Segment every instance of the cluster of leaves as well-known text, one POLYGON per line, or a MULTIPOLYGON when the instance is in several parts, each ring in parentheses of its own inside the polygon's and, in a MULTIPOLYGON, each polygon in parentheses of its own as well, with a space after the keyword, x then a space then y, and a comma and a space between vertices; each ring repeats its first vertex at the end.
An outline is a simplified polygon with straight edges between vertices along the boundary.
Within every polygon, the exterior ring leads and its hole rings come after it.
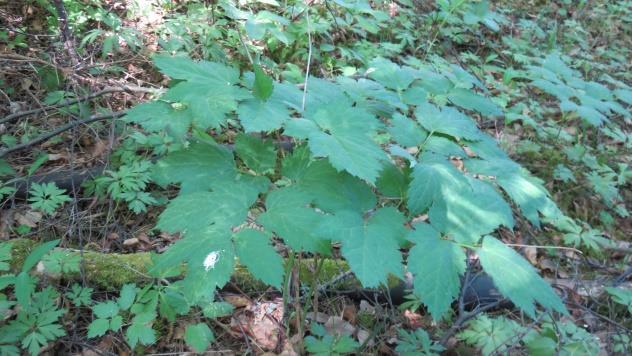
MULTIPOLYGON (((157 337, 154 325, 159 318, 173 324, 178 316, 187 315, 193 306, 200 310, 205 318, 215 318, 229 315, 232 311, 232 305, 226 303, 209 300, 200 300, 196 303, 192 303, 184 297, 177 284, 164 286, 158 284, 148 283, 142 289, 133 284, 127 284, 122 287, 119 296, 116 300, 108 300, 92 305, 92 311, 95 317, 88 327, 87 338, 93 338, 102 336, 109 332, 115 333, 124 331, 125 340, 132 349, 139 345, 149 345, 156 342, 157 337)), ((185 331, 185 342, 198 352, 203 352, 215 338, 213 333, 206 323, 201 322, 194 324, 189 324, 185 331)), ((162 279, 171 275, 169 271, 153 275, 162 279)))
POLYGON ((40 183, 33 183, 29 192, 30 196, 29 201, 33 209, 42 211, 49 215, 54 213, 62 204, 71 200, 69 196, 65 194, 65 190, 58 188, 54 182, 38 184, 40 183))
POLYGON ((468 328, 458 335, 460 339, 480 349, 483 355, 502 354, 508 353, 510 349, 522 342, 532 355, 541 355, 560 354, 569 355, 573 354, 584 355, 590 355, 598 353, 600 349, 599 339, 589 333, 584 329, 578 327, 573 323, 569 321, 558 322, 548 319, 541 324, 540 328, 531 330, 510 319, 503 317, 492 318, 485 315, 481 315, 469 323, 468 328))
POLYGON ((147 210, 147 206, 156 205, 158 202, 150 193, 146 191, 148 184, 151 180, 150 173, 152 165, 151 162, 144 160, 136 160, 119 166, 117 171, 106 171, 104 175, 96 178, 93 182, 86 184, 89 193, 93 193, 101 197, 107 195, 116 201, 124 201, 130 210, 138 214, 147 210))
POLYGON ((447 103, 489 114, 499 110, 490 100, 473 91, 475 80, 459 67, 442 73, 430 68, 401 67, 383 58, 372 62, 367 77, 357 80, 341 77, 337 83, 314 78, 309 81, 304 111, 302 93, 293 84, 268 80, 260 70, 241 77, 236 69, 214 62, 196 62, 180 57, 156 57, 156 63, 163 73, 178 81, 160 100, 139 105, 130 111, 126 120, 140 125, 149 132, 160 131, 184 141, 192 128, 193 142, 155 162, 154 181, 161 185, 180 183, 180 195, 169 202, 156 228, 185 234, 157 261, 157 269, 187 261, 184 293, 193 300, 206 297, 229 280, 237 255, 255 276, 267 283, 280 287, 283 276, 282 262, 270 244, 271 233, 282 239, 292 250, 329 255, 331 242, 342 242, 342 254, 363 286, 372 287, 385 283, 389 274, 403 278, 401 247, 411 247, 407 267, 415 276, 415 292, 437 320, 444 316, 460 289, 459 277, 465 272, 465 248, 478 252, 485 271, 492 276, 500 291, 530 315, 535 316, 535 302, 558 312, 566 312, 559 298, 520 255, 489 234, 500 226, 514 227, 513 213, 500 190, 510 196, 530 222, 539 226, 542 216, 549 222, 568 221, 551 200, 542 184, 509 158, 466 114, 447 103), (236 119, 246 133, 281 131, 298 144, 280 163, 280 178, 271 183, 278 153, 272 141, 252 135, 238 134, 234 153, 198 130, 221 130, 236 119), (256 217, 257 229, 242 227, 252 207, 263 203, 266 212, 256 217), (430 222, 415 224, 412 230, 405 228, 406 221, 426 212, 430 222))
POLYGON ((352 353, 357 350, 359 346, 358 342, 352 339, 350 336, 344 335, 336 337, 328 334, 322 325, 314 323, 311 327, 311 335, 305 338, 306 349, 311 354, 324 356, 325 355, 333 355, 337 356, 352 353))
MULTIPOLYGON (((401 59, 401 52, 410 51, 415 55, 420 47, 430 47, 441 38, 457 43, 472 41, 485 42, 485 29, 497 33, 507 21, 501 7, 492 11, 487 1, 438 1, 433 10, 420 16, 413 3, 400 2, 392 12, 385 2, 369 6, 362 1, 329 3, 326 8, 307 8, 301 4, 288 4, 266 3, 270 10, 240 10, 229 2, 220 2, 215 10, 193 5, 187 8, 191 17, 179 16, 170 20, 164 43, 172 40, 187 46, 164 48, 227 62, 227 52, 236 48, 245 58, 249 55, 243 51, 241 32, 254 41, 260 41, 265 46, 249 46, 246 51, 253 51, 270 67, 282 68, 280 75, 289 80, 302 80, 302 74, 293 63, 305 63, 307 52, 279 50, 290 46, 304 48, 308 46, 305 32, 310 32, 319 44, 314 46, 313 60, 324 66, 329 74, 343 73, 347 75, 358 73, 358 66, 368 66, 372 58, 381 56, 401 59), (420 26, 430 29, 431 34, 426 44, 411 34, 420 26), (333 35, 352 27, 354 41, 336 41, 333 35), (311 24, 294 13, 310 12, 311 24), (200 26, 202 18, 213 21, 213 26, 200 26), (204 51, 208 46, 214 47, 201 54, 196 53, 200 48, 204 51), (284 57, 284 52, 297 56, 293 58, 284 57), (199 42, 202 38, 209 39, 209 44, 199 42), (225 27, 230 24, 238 28, 225 27)), ((470 67, 486 82, 475 81, 483 92, 486 86, 495 86, 498 92, 495 102, 507 107, 505 114, 508 122, 520 121, 535 128, 539 142, 527 141, 520 143, 519 148, 538 150, 554 145, 556 149, 578 146, 588 151, 586 159, 574 162, 569 155, 560 165, 562 175, 554 175, 562 182, 569 181, 568 168, 585 176, 579 184, 589 187, 601 197, 606 207, 593 222, 601 223, 605 228, 611 228, 614 220, 608 208, 622 218, 627 216, 619 190, 627 183, 629 174, 612 162, 617 155, 613 149, 622 144, 629 150, 630 141, 620 126, 608 118, 612 114, 628 118, 629 88, 621 81, 605 76, 601 82, 586 80, 576 70, 569 67, 558 53, 542 56, 547 50, 532 46, 532 42, 542 42, 552 48, 558 43, 542 41, 553 35, 542 24, 531 20, 521 20, 519 36, 502 35, 502 42, 508 47, 499 54, 493 53, 484 58, 466 51, 461 58, 476 63, 470 67), (589 118, 594 123, 605 122, 601 129, 613 142, 593 148, 578 134, 571 136, 566 133, 568 127, 575 124, 575 117, 589 118), (534 101, 522 79, 530 80, 529 86, 538 88, 560 99, 561 110, 567 113, 561 123, 543 119, 544 100, 534 101), (502 83, 498 83, 497 76, 503 77, 502 83), (513 68, 520 65, 524 70, 513 68), (599 158, 596 163, 591 157, 599 158)), ((456 104, 465 100, 472 102, 467 89, 474 83, 473 77, 465 81, 456 80, 454 92, 436 94, 450 96, 450 101, 456 104)), ((566 31, 569 43, 586 48, 585 31, 579 23, 568 20, 564 25, 578 32, 566 31)), ((574 232, 576 244, 598 249, 603 245, 583 236, 574 232)), ((445 67, 446 60, 430 53, 431 64, 445 67)), ((485 115, 499 115, 498 109, 488 105, 490 111, 482 110, 485 115)), ((614 20, 613 15, 623 9, 613 8, 603 14, 614 20)), ((563 7, 562 16, 569 11, 563 7)), ((499 51, 492 45, 491 52, 499 51)), ((581 11, 581 5, 573 11, 581 11)), ((408 57, 404 61, 416 60, 408 57)))
MULTIPOLYGON (((59 293, 52 285, 40 290, 35 290, 40 279, 30 272, 39 262, 46 274, 52 276, 79 271, 80 260, 79 256, 60 249, 54 249, 60 240, 54 240, 35 247, 24 261, 17 274, 12 274, 10 265, 12 248, 11 242, 0 244, 0 315, 5 321, 0 324, 0 354, 19 354, 19 347, 34 355, 39 354, 42 347, 66 334, 59 318, 69 315, 67 310, 58 307, 62 304, 59 293), (9 318, 13 313, 15 318, 9 318)), ((148 345, 156 342, 156 332, 152 326, 158 317, 173 323, 178 315, 186 315, 194 305, 188 302, 176 288, 149 283, 141 289, 132 284, 123 286, 117 301, 109 300, 93 305, 92 288, 85 288, 75 284, 63 296, 77 308, 87 306, 91 308, 95 318, 88 327, 87 337, 92 338, 105 335, 108 331, 117 332, 125 327, 125 339, 132 348, 139 344, 148 345)), ((202 353, 214 339, 214 335, 205 323, 190 324, 185 331, 185 341, 194 349, 202 353)), ((200 301, 198 306, 205 318, 216 318, 230 314, 232 308, 231 304, 200 301)), ((169 272, 165 274, 157 274, 155 278, 163 278, 169 276, 169 272)))
POLYGON ((11 243, 0 243, 0 314, 3 318, 11 312, 17 312, 17 316, 13 319, 0 323, 0 354, 20 354, 18 346, 32 355, 38 355, 41 348, 50 342, 66 334, 59 320, 67 311, 58 307, 58 293, 51 287, 36 291, 38 278, 30 273, 39 261, 43 258, 58 244, 60 240, 55 240, 43 244, 37 247, 27 256, 22 265, 19 273, 15 274, 10 272, 11 248, 11 243), (13 285, 13 294, 16 299, 9 299, 4 292, 13 285))
MULTIPOLYGON (((101 55, 104 57, 119 50, 122 42, 131 50, 136 51, 142 47, 142 37, 140 33, 133 28, 123 25, 123 19, 116 13, 105 7, 101 1, 93 0, 81 1, 72 0, 63 2, 67 14, 68 22, 71 31, 75 33, 82 33, 80 44, 80 49, 85 50, 88 44, 99 43, 101 48, 101 55), (87 30, 90 26, 93 29, 87 30)), ((50 15, 46 18, 49 31, 54 33, 58 31, 59 27, 59 17, 53 3, 45 0, 35 0, 34 2, 48 11, 50 15)))
POLYGON ((427 332, 421 328, 419 328, 412 332, 400 329, 398 335, 399 339, 398 344, 395 350, 397 353, 403 356, 422 355, 426 356, 429 355, 437 355, 446 349, 443 346, 431 340, 427 332))
MULTIPOLYGON (((496 146, 495 141, 477 128, 475 118, 504 118, 507 124, 522 124, 529 139, 516 145, 520 153, 559 151, 562 158, 551 159, 550 175, 563 184, 584 184, 600 197, 602 205, 621 218, 627 217, 624 191, 630 175, 624 154, 632 142, 624 126, 630 122, 631 89, 625 83, 625 51, 599 50, 603 64, 594 60, 582 24, 570 18, 560 25, 545 23, 550 16, 516 22, 517 34, 505 35, 499 29, 508 22, 501 7, 491 10, 487 1, 439 0, 431 11, 418 11, 419 4, 403 0, 396 3, 334 0, 322 6, 267 0, 246 9, 224 0, 210 7, 195 2, 185 5, 186 14, 176 12, 159 30, 161 48, 180 56, 156 56, 156 66, 173 80, 169 91, 158 100, 134 107, 125 118, 145 130, 133 132, 128 153, 145 147, 155 155, 155 164, 147 160, 129 159, 93 182, 92 191, 125 203, 136 214, 162 201, 149 191, 151 182, 163 187, 176 183, 181 189, 160 217, 157 228, 184 236, 157 260, 151 275, 161 277, 165 269, 187 262, 187 277, 169 286, 125 286, 117 300, 96 304, 89 337, 123 331, 130 346, 155 342, 154 322, 160 317, 171 321, 194 306, 221 310, 212 293, 229 280, 237 259, 263 282, 280 288, 284 280, 283 261, 271 244, 272 238, 296 252, 330 255, 332 243, 341 242, 341 253, 364 286, 373 287, 385 283, 389 274, 402 278, 405 267, 415 275, 414 303, 423 303, 435 319, 443 319, 459 292, 467 251, 475 252, 500 291, 531 317, 536 316, 536 304, 564 313, 563 303, 522 257, 493 235, 500 226, 513 230, 517 212, 536 228, 548 223, 563 232, 563 243, 596 251, 611 242, 599 230, 564 215, 553 202, 543 184, 496 146), (476 53, 462 52, 457 60, 469 63, 469 71, 433 53, 453 50, 452 44, 476 44, 476 53), (234 53, 249 59, 251 51, 270 72, 285 80, 273 80, 257 65, 252 72, 241 73, 234 53), (296 86, 305 79, 301 67, 309 57, 331 80, 309 78, 303 91, 296 86), (563 47, 585 49, 569 57, 549 50, 563 47), (597 78, 594 69, 615 73, 597 78), (214 61, 190 60, 189 54, 214 61), (401 248, 409 251, 405 260, 401 248)), ((598 346, 586 332, 569 323, 544 323, 537 334, 508 319, 480 317, 460 337, 488 354, 505 351, 523 333, 525 346, 536 353, 597 352, 598 346)), ((114 13, 66 0, 74 31, 91 21, 104 25, 83 37, 82 45, 102 43, 102 56, 114 51, 121 41, 134 48, 140 39, 114 13)), ((422 329, 412 333, 401 332, 398 352, 431 354, 442 351, 422 329)), ((357 345, 327 335, 316 328, 306 345, 311 352, 352 353, 357 345)), ((41 185, 31 191, 33 207, 52 214, 68 197, 54 186, 41 185)), ((184 338, 196 351, 204 351, 215 336, 205 323, 189 325, 184 338)), ((72 272, 78 262, 56 250, 42 259, 48 271, 72 272)), ((630 23, 630 11, 618 3, 598 7, 594 12, 613 21, 630 23)), ((90 304, 89 292, 78 287, 67 295, 77 306, 90 304)), ((629 292, 609 288, 615 302, 630 308, 629 292)), ((614 219, 604 208, 598 216, 603 226, 612 226, 614 219)), ((46 101, 53 103, 66 94, 53 92, 46 101)), ((0 186, 0 196, 12 194, 12 187, 0 186)), ((566 16, 569 6, 561 6, 555 16, 566 16)), ((205 308, 205 317, 219 315, 205 308)))

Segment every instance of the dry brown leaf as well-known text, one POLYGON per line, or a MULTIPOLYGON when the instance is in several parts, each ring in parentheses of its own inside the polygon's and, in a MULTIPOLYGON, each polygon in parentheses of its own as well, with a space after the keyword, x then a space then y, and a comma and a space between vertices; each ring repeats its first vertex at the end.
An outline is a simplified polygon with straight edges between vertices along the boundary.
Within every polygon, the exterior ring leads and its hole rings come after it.
POLYGON ((90 156, 94 158, 101 157, 107 150, 107 144, 102 140, 97 140, 94 145, 90 148, 89 152, 90 156))
POLYGON ((361 345, 366 343, 367 346, 371 347, 375 345, 375 342, 373 338, 369 339, 371 334, 367 331, 363 329, 358 329, 357 332, 357 339, 358 341, 361 345))
POLYGON ((528 246, 523 249, 524 254, 528 261, 535 265, 536 263, 537 265, 537 248, 532 246, 528 246))
POLYGON ((34 229, 41 220, 43 216, 42 213, 36 211, 30 210, 23 213, 17 213, 15 214, 15 218, 18 224, 27 226, 34 229))
POLYGON ((223 297, 224 301, 230 304, 235 308, 240 308, 245 307, 251 304, 251 303, 250 299, 244 296, 236 294, 230 294, 228 295, 224 295, 223 297))
POLYGON ((139 239, 137 238, 131 238, 124 240, 123 245, 128 248, 133 247, 139 244, 139 239))
POLYGON ((344 320, 346 320, 352 324, 356 325, 357 313, 357 307, 353 304, 349 304, 344 306, 343 310, 343 314, 342 316, 344 320))
POLYGON ((344 335, 351 336, 355 333, 356 329, 355 327, 341 317, 337 316, 331 316, 324 325, 325 329, 326 329, 328 334, 336 336, 340 336, 344 335))
POLYGON ((11 228, 15 222, 15 211, 12 209, 1 211, 0 216, 0 240, 7 240, 10 236, 11 228))
POLYGON ((462 159, 458 158, 450 158, 450 161, 455 168, 462 172, 465 172, 465 169, 464 164, 462 159))
POLYGON ((414 224, 420 222, 424 222, 428 220, 428 216, 427 214, 424 214, 417 216, 413 218, 411 223, 414 224))
POLYGON ((276 351, 283 346, 284 332, 282 321, 284 312, 283 301, 280 297, 274 300, 266 302, 259 302, 249 305, 241 312, 233 317, 231 321, 231 329, 235 331, 243 331, 253 339, 256 344, 264 351, 276 351))
POLYGON ((315 321, 315 322, 323 324, 329 319, 330 315, 320 312, 315 312, 317 313, 312 312, 308 312, 307 314, 306 312, 306 319, 310 321, 315 321))
POLYGON ((421 328, 423 325, 423 317, 419 314, 411 311, 407 309, 404 313, 405 322, 408 327, 408 328, 413 329, 421 328))
POLYGON ((59 161, 61 160, 68 161, 68 157, 67 154, 61 153, 57 153, 55 154, 49 154, 48 156, 48 160, 51 161, 59 161))
POLYGON ((29 88, 33 85, 33 81, 28 78, 23 78, 20 83, 23 90, 29 90, 29 88))

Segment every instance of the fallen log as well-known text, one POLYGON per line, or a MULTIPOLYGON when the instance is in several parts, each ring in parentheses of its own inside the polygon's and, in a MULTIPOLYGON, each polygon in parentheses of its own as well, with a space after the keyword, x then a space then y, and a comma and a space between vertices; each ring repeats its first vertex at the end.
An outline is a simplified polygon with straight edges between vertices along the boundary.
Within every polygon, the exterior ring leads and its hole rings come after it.
MULTIPOLYGON (((65 252, 70 257, 81 256, 83 272, 85 279, 90 286, 105 290, 119 290, 124 284, 131 283, 141 284, 154 280, 149 274, 149 270, 152 265, 152 252, 140 252, 124 254, 118 253, 108 253, 86 250, 79 250, 67 248, 58 248, 55 250, 65 252)), ((245 267, 238 263, 232 277, 232 282, 244 291, 251 292, 265 290, 267 286, 252 276, 245 267)), ((8 241, 12 244, 11 268, 15 271, 19 270, 25 258, 39 242, 28 239, 19 238, 8 241)), ((350 270, 345 260, 323 259, 318 282, 326 282, 334 279, 339 275, 350 270)), ((300 264, 299 275, 304 283, 312 283, 314 276, 314 259, 301 259, 300 264)), ((46 270, 41 263, 38 267, 38 273, 53 279, 61 279, 69 281, 80 280, 82 275, 78 272, 66 272, 59 275, 46 270)), ((347 278, 331 285, 332 288, 356 289, 361 287, 359 282, 354 278, 347 278)), ((388 283, 395 286, 400 282, 395 278, 391 278, 388 283)))
MULTIPOLYGON (((132 283, 141 284, 158 280, 148 274, 152 264, 152 252, 140 252, 124 254, 118 253, 108 253, 86 250, 79 250, 68 248, 58 248, 55 250, 67 253, 68 258, 80 256, 82 263, 82 270, 88 286, 108 291, 119 291, 124 284, 132 283)), ((318 277, 314 274, 316 260, 310 258, 300 259, 299 270, 300 281, 308 285, 318 285, 319 293, 330 294, 343 294, 354 299, 376 299, 382 301, 388 300, 396 306, 405 301, 407 290, 412 289, 412 281, 403 281, 391 275, 388 281, 388 289, 365 289, 352 274, 345 260, 325 258, 318 261, 321 265, 318 277)), ((511 303, 498 303, 504 299, 497 291, 490 277, 480 273, 469 282, 465 291, 464 302, 469 309, 482 305, 497 303, 500 308, 512 308, 511 303)), ((237 262, 231 281, 241 292, 252 293, 264 291, 269 287, 251 275, 246 267, 237 262)), ((9 241, 12 245, 12 255, 10 263, 12 270, 19 271, 25 259, 39 243, 29 239, 18 238, 9 241)), ((64 272, 60 274, 47 270, 43 263, 37 265, 37 273, 53 280, 78 281, 82 279, 81 272, 64 272)))

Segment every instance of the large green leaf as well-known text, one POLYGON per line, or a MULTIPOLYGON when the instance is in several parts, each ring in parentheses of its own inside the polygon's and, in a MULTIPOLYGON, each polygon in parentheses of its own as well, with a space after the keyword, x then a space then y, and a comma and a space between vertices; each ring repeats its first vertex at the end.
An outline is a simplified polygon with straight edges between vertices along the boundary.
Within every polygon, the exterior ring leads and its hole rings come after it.
POLYGON ((286 105, 279 100, 273 95, 268 101, 264 102, 257 99, 248 99, 240 102, 237 111, 241 123, 246 133, 263 131, 267 132, 276 130, 281 128, 286 121, 290 120, 290 113, 286 105))
POLYGON ((555 73, 565 79, 573 78, 573 70, 569 68, 566 64, 560 57, 558 53, 551 53, 545 57, 543 62, 542 67, 551 71, 555 73))
POLYGON ((181 281, 183 293, 193 302, 199 301, 212 296, 216 287, 221 288, 228 282, 235 266, 235 254, 231 238, 232 234, 231 229, 227 224, 219 224, 211 225, 203 229, 198 229, 186 232, 183 238, 174 244, 156 260, 153 270, 158 271, 177 266, 184 262, 188 263, 186 277, 181 281))
POLYGON ((180 103, 190 109, 193 117, 193 121, 197 127, 204 129, 212 128, 218 129, 225 124, 227 114, 237 109, 238 101, 249 97, 248 91, 226 82, 208 80, 206 81, 187 81, 179 83, 165 94, 164 99, 180 103))
POLYGON ((318 110, 306 120, 290 120, 291 125, 285 133, 300 139, 308 138, 308 145, 314 157, 327 157, 334 167, 339 171, 343 170, 370 183, 374 184, 384 161, 388 159, 383 150, 372 140, 371 135, 380 124, 374 116, 361 109, 354 107, 347 100, 338 100, 323 108, 318 110))
POLYGON ((222 82, 229 84, 236 84, 239 80, 239 71, 235 68, 229 67, 216 62, 200 61, 194 61, 188 57, 156 56, 154 62, 161 72, 174 79, 203 82, 207 81, 222 82))
POLYGON ((306 176, 307 170, 313 162, 310 151, 306 145, 295 146, 292 153, 284 158, 281 163, 281 174, 286 177, 294 181, 300 180, 306 176))
POLYGON ((253 95, 257 98, 264 101, 268 99, 272 95, 273 89, 273 83, 272 79, 264 73, 260 66, 255 66, 254 71, 255 75, 255 79, 253 85, 253 95))
POLYGON ((548 283, 543 280, 532 266, 520 255, 511 248, 493 237, 486 236, 483 241, 482 247, 478 250, 479 258, 485 272, 491 276, 498 290, 531 317, 535 317, 535 303, 541 304, 544 308, 566 314, 568 313, 561 300, 548 283))
POLYGON ((206 323, 197 323, 199 324, 189 325, 186 328, 184 337, 186 343, 190 346, 197 352, 203 353, 208 347, 210 343, 215 340, 214 334, 206 323))
POLYGON ((550 198, 548 193, 544 187, 541 180, 527 175, 522 172, 516 172, 505 174, 500 171, 501 175, 497 176, 497 182, 502 188, 520 208, 524 216, 536 227, 540 227, 540 220, 539 213, 550 218, 555 218, 562 215, 561 211, 550 198))
POLYGON ((274 172, 276 164, 277 153, 273 143, 271 140, 263 140, 259 138, 244 134, 239 134, 235 141, 235 151, 246 165, 251 169, 258 173, 262 174, 274 172))
POLYGON ((465 165, 469 172, 486 176, 494 176, 496 184, 502 188, 519 207, 523 215, 536 227, 540 227, 540 213, 549 221, 557 220, 563 217, 563 214, 551 199, 542 181, 535 177, 531 176, 528 172, 515 162, 510 160, 504 153, 500 155, 494 153, 486 148, 482 148, 486 153, 490 160, 470 160, 466 161, 465 165))
POLYGON ((292 155, 284 158, 282 172, 285 177, 293 178, 301 192, 310 197, 318 208, 330 212, 343 210, 364 211, 371 209, 375 206, 377 199, 369 186, 361 180, 345 172, 337 172, 327 160, 313 160, 304 146, 296 149, 292 155))
POLYGON ((159 217, 157 228, 171 233, 189 231, 200 231, 213 224, 221 224, 230 227, 238 226, 246 219, 249 207, 255 202, 260 191, 260 187, 255 184, 241 182, 228 183, 217 186, 212 192, 199 192, 181 195, 170 201, 167 207, 159 217))
POLYGON ((396 142, 405 147, 419 146, 426 139, 427 133, 414 121, 400 114, 394 114, 392 121, 388 131, 396 142))
POLYGON ((511 208, 504 200, 500 194, 488 184, 474 179, 469 179, 470 189, 453 189, 449 187, 444 188, 440 197, 430 209, 428 214, 433 227, 463 243, 476 243, 482 235, 492 232, 501 225, 513 229, 514 222, 511 208))
POLYGON ((283 279, 283 260, 270 243, 270 239, 269 235, 257 230, 249 229, 243 229, 236 233, 233 237, 235 244, 236 253, 239 258, 241 263, 247 267, 251 274, 265 283, 276 287, 280 289, 283 279))
POLYGON ((410 182, 410 169, 407 168, 401 169, 389 162, 385 166, 382 170, 380 176, 377 181, 376 186, 381 194, 387 197, 402 199, 406 199, 407 192, 410 182))
POLYGON ((163 131, 176 138, 183 138, 186 134, 193 124, 193 114, 191 110, 185 106, 173 105, 163 101, 154 101, 152 102, 144 103, 136 106, 128 110, 124 118, 126 122, 136 123, 142 126, 142 128, 150 132, 158 132, 163 131))
POLYGON ((386 156, 382 150, 367 136, 352 134, 342 134, 334 135, 321 132, 314 132, 309 137, 309 146, 314 156, 321 157, 328 157, 333 166, 339 170, 345 170, 353 175, 365 180, 370 183, 375 183, 382 165, 382 161, 386 160, 386 156))
POLYGON ((376 287, 382 284, 386 284, 389 273, 403 279, 402 257, 399 248, 399 244, 404 237, 405 231, 402 227, 402 221, 400 216, 392 211, 393 208, 383 208, 377 210, 372 217, 365 221, 360 213, 344 211, 322 222, 319 230, 330 239, 342 242, 342 254, 348 262, 351 269, 364 287, 376 287))
POLYGON ((446 157, 444 158, 457 157, 462 157, 466 156, 466 155, 462 147, 451 139, 440 136, 434 135, 427 138, 423 144, 422 149, 426 152, 431 152, 446 157))
POLYGON ((475 93, 470 90, 462 88, 456 88, 448 94, 448 99, 454 104, 465 109, 476 111, 487 116, 497 116, 502 115, 501 109, 488 98, 475 93))
POLYGON ((201 143, 194 143, 188 148, 171 153, 157 162, 154 168, 154 181, 161 185, 166 185, 172 183, 181 183, 181 193, 186 193, 206 190, 233 180, 237 173, 235 166, 233 154, 227 149, 220 146, 201 143))
POLYGON ((465 253, 461 247, 450 241, 442 239, 439 233, 429 225, 424 223, 414 224, 414 230, 408 234, 408 239, 416 245, 409 252, 407 263, 408 269, 414 276, 414 292, 424 303, 435 320, 441 319, 449 309, 452 302, 459 294, 461 285, 460 277, 464 272, 466 267, 465 260, 465 253))
POLYGON ((408 209, 413 213, 421 213, 428 209, 437 198, 444 198, 449 195, 459 195, 461 191, 465 191, 469 189, 469 185, 465 177, 453 166, 446 160, 434 160, 430 162, 417 164, 414 168, 412 174, 412 179, 408 191, 408 209))
POLYGON ((632 105, 632 90, 626 89, 615 89, 613 93, 622 101, 628 104, 628 105, 632 105))
POLYGON ((457 140, 462 138, 475 141, 479 139, 482 134, 473 120, 452 107, 445 107, 441 109, 431 104, 422 104, 415 110, 415 115, 419 123, 428 131, 432 133, 442 133, 456 138, 457 140))
POLYGON ((302 250, 310 252, 319 252, 329 254, 329 242, 325 239, 317 232, 317 228, 324 216, 308 206, 312 199, 310 196, 301 191, 296 187, 292 186, 273 191, 266 196, 266 212, 258 217, 258 222, 262 224, 268 231, 272 231, 285 241, 290 247, 298 251, 302 250))
POLYGON ((369 77, 375 80, 388 88, 398 91, 403 91, 419 76, 418 72, 408 67, 400 67, 387 59, 381 58, 377 58, 369 63, 370 70, 369 73, 369 77))

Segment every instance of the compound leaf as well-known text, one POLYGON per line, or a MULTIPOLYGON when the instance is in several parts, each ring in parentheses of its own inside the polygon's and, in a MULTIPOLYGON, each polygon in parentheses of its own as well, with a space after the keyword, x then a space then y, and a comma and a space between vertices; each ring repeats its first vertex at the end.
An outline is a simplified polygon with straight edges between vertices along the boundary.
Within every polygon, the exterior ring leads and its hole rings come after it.
POLYGON ((223 82, 229 84, 236 84, 239 80, 239 70, 216 62, 200 61, 195 61, 186 57, 160 56, 155 56, 154 62, 161 72, 174 79, 203 82, 208 81, 223 82))
POLYGON ((387 278, 389 274, 402 278, 403 274, 402 258, 399 249, 399 243, 404 237, 405 230, 396 228, 401 222, 400 217, 388 209, 383 208, 377 210, 372 217, 365 221, 359 213, 348 211, 344 211, 337 214, 330 219, 323 221, 320 230, 328 238, 342 242, 342 254, 348 262, 352 270, 363 286, 369 288, 378 286, 382 284, 387 284, 387 278))
POLYGON ((270 243, 269 235, 257 230, 249 229, 243 229, 236 233, 233 237, 235 244, 236 253, 239 258, 241 263, 245 265, 253 276, 259 279, 265 283, 276 287, 280 289, 282 283, 284 271, 282 257, 278 254, 270 243))
POLYGON ((257 99, 249 99, 241 101, 237 109, 237 113, 241 123, 246 133, 266 131, 267 132, 280 129, 286 121, 291 119, 289 110, 286 105, 279 100, 274 95, 265 102, 257 99))
POLYGON ((312 201, 311 197, 298 189, 294 186, 291 186, 273 191, 266 196, 266 212, 259 216, 258 220, 268 231, 272 231, 285 241, 290 247, 298 251, 302 250, 310 252, 317 252, 328 254, 330 249, 328 241, 324 239, 317 233, 316 229, 320 223, 324 215, 306 206, 312 201))
POLYGON ((264 140, 245 134, 240 134, 236 137, 235 146, 235 151, 248 167, 256 172, 261 174, 273 172, 275 168, 277 155, 275 147, 271 140, 264 140))
POLYGON ((408 262, 408 270, 414 274, 414 292, 424 303, 435 320, 441 319, 449 309, 452 302, 459 294, 461 284, 460 277, 464 272, 466 267, 465 260, 465 253, 461 247, 448 240, 442 239, 439 233, 429 225, 424 223, 414 224, 414 230, 408 234, 408 239, 416 245, 409 251, 408 262))
POLYGON ((215 338, 213 333, 210 328, 206 324, 202 323, 191 325, 187 325, 185 333, 185 341, 188 345, 192 347, 194 351, 202 353, 207 349, 210 343, 214 341, 215 338))
POLYGON ((253 95, 259 99, 264 101, 268 99, 272 95, 273 89, 273 83, 272 78, 266 75, 263 71, 260 66, 255 66, 254 70, 255 76, 253 87, 253 95))
POLYGON ((454 88, 447 97, 454 104, 465 109, 476 111, 487 116, 498 116, 503 114, 499 107, 486 97, 482 96, 464 88, 454 88))
POLYGON ((161 185, 165 185, 173 183, 181 183, 181 193, 189 193, 206 190, 230 180, 234 179, 237 173, 235 166, 233 155, 229 150, 220 146, 201 143, 194 143, 188 148, 171 153, 157 162, 154 167, 154 181, 161 185))
POLYGON ((431 133, 442 133, 453 137, 458 140, 462 138, 474 141, 478 140, 483 135, 476 125, 474 121, 453 107, 445 107, 441 109, 429 103, 426 103, 418 106, 415 112, 415 116, 420 124, 431 133))
POLYGON ((535 317, 535 302, 544 307, 564 314, 568 313, 561 300, 548 283, 543 280, 532 266, 520 255, 511 248, 493 237, 487 236, 483 240, 482 246, 478 251, 479 257, 484 270, 489 274, 500 292, 531 317, 535 317))

